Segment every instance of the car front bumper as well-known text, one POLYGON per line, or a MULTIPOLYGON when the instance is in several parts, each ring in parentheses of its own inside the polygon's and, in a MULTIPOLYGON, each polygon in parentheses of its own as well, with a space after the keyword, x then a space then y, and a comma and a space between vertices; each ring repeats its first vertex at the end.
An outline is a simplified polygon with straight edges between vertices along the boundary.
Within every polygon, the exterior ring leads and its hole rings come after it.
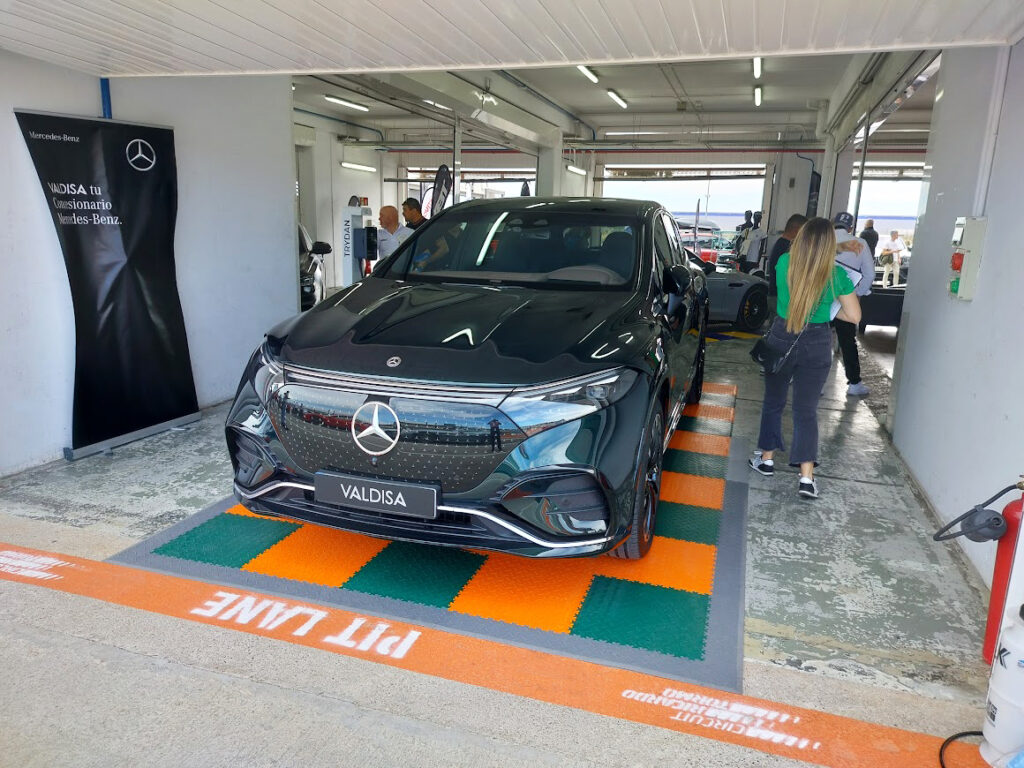
POLYGON ((355 448, 349 414, 368 400, 381 400, 381 395, 319 390, 315 404, 298 388, 286 407, 264 407, 249 380, 244 378, 226 422, 226 435, 235 476, 236 499, 252 512, 285 517, 384 538, 506 552, 531 557, 575 557, 602 553, 617 547, 629 533, 636 490, 636 459, 649 404, 648 381, 640 376, 632 388, 621 400, 599 411, 527 436, 493 405, 469 402, 434 401, 393 396, 386 399, 403 420, 402 438, 392 452, 378 461, 355 448), (370 481, 423 484, 437 489, 436 517, 391 514, 325 501, 316 494, 317 475, 327 472, 370 481), (500 420, 499 439, 488 425, 500 420))

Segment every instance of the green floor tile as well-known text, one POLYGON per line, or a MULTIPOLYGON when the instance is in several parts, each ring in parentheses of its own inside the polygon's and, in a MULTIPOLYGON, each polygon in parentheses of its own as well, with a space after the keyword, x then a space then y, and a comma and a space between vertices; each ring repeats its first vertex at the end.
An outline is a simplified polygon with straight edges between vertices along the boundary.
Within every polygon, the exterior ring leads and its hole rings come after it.
POLYGON ((677 429, 699 433, 726 436, 730 436, 732 432, 732 422, 720 419, 702 418, 687 416, 683 416, 678 425, 677 429))
POLYGON ((663 501, 659 501, 655 530, 656 535, 682 540, 711 545, 717 545, 722 513, 718 510, 702 507, 663 501))
POLYGON ((239 568, 289 535, 301 526, 294 523, 223 513, 154 550, 156 554, 228 567, 239 568))
POLYGON ((485 561, 486 557, 459 549, 399 542, 392 542, 343 585, 344 589, 383 596, 426 605, 446 608, 485 561))
POLYGON ((663 470, 716 478, 725 478, 729 461, 726 457, 714 455, 675 450, 670 450, 665 453, 663 464, 663 470))
POLYGON ((704 654, 704 641, 708 614, 709 596, 601 576, 597 576, 592 583, 570 634, 690 659, 702 659, 704 654))

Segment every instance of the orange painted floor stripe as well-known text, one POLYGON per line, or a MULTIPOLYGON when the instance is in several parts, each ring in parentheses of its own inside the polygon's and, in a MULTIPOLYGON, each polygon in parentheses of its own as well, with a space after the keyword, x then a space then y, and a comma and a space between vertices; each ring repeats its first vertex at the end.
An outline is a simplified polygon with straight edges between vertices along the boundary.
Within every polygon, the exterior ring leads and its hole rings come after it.
POLYGON ((730 448, 730 437, 724 436, 705 434, 680 430, 674 433, 669 445, 669 449, 722 456, 728 456, 730 448))
POLYGON ((304 525, 243 566, 243 570, 258 573, 331 587, 339 587, 389 544, 387 540, 378 539, 349 532, 312 525, 304 525))
POLYGON ((488 559, 465 586, 449 607, 453 611, 553 632, 566 633, 570 630, 594 576, 594 570, 590 559, 532 560, 499 553, 488 553, 488 559))
POLYGON ((730 407, 706 404, 690 404, 684 407, 683 415, 688 416, 702 418, 709 418, 730 421, 734 421, 734 409, 730 407))
MULTIPOLYGON (((934 765, 941 738, 720 691, 479 638, 358 615, 349 611, 279 599, 269 595, 177 577, 0 543, 0 578, 247 633, 394 666, 447 679, 707 738, 830 768, 904 768, 934 765)), ((962 768, 987 768, 975 745, 953 743, 947 753, 947 763, 962 768)))
POLYGON ((738 394, 738 388, 734 385, 711 382, 705 382, 702 388, 704 392, 715 394, 731 395, 734 396, 738 394))
POLYGON ((720 478, 712 478, 667 471, 663 471, 662 476, 662 481, 660 498, 665 501, 717 509, 721 509, 724 502, 725 480, 720 478))

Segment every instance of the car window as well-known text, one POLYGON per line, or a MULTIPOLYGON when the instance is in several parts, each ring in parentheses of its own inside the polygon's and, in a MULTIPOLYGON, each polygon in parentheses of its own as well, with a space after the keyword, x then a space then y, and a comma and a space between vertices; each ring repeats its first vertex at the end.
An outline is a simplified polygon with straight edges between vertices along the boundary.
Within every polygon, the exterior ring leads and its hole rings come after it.
POLYGON ((638 267, 638 225, 633 217, 602 212, 543 210, 450 210, 420 228, 380 275, 399 279, 431 281, 443 280, 488 284, 528 284, 552 288, 624 288, 633 284, 638 267))
POLYGON ((666 230, 669 242, 672 261, 673 264, 682 265, 685 261, 681 248, 678 229, 674 220, 667 214, 662 214, 661 218, 666 230))
POLYGON ((653 235, 655 252, 658 268, 656 271, 655 279, 661 287, 665 270, 669 269, 673 264, 672 251, 669 238, 665 228, 663 217, 659 216, 654 220, 653 235))

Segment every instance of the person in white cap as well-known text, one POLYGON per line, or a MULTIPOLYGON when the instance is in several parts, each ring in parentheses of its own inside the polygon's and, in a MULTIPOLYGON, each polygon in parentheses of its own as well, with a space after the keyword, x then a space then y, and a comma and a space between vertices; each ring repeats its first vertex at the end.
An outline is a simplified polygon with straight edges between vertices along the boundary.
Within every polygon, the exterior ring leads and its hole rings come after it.
MULTIPOLYGON (((849 212, 839 212, 833 219, 838 250, 836 263, 845 268, 855 285, 855 292, 859 297, 870 294, 874 273, 874 261, 866 241, 853 235, 851 231, 854 225, 854 218, 849 212)), ((871 392, 861 379, 859 355, 856 338, 858 326, 837 317, 832 322, 838 340, 848 384, 847 396, 866 396, 871 392)))

